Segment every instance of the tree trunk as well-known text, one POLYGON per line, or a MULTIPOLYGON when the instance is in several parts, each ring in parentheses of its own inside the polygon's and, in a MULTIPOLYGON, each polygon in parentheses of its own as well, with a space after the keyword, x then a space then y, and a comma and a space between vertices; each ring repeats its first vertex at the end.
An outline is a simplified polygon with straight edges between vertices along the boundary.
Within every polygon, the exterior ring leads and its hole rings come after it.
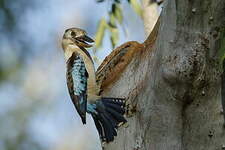
POLYGON ((126 97, 129 110, 127 119, 128 125, 119 129, 115 141, 104 146, 104 150, 210 150, 220 150, 225 149, 225 131, 223 127, 223 116, 221 113, 221 69, 219 63, 218 52, 221 46, 220 39, 224 37, 223 33, 225 29, 225 0, 188 0, 184 1, 178 0, 166 0, 160 19, 147 39, 142 45, 134 42, 124 44, 125 46, 118 47, 116 53, 114 50, 114 58, 109 56, 100 68, 97 73, 99 81, 103 90, 102 92, 104 96, 126 97))

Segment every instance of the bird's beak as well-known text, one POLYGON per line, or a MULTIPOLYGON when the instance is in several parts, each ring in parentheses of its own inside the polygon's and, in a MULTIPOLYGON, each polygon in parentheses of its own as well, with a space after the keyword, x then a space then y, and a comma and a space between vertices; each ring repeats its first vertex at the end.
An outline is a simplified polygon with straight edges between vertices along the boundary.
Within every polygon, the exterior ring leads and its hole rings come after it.
POLYGON ((95 41, 89 37, 85 35, 82 36, 74 38, 78 46, 79 46, 83 47, 88 48, 92 47, 92 45, 87 43, 92 43, 95 41))

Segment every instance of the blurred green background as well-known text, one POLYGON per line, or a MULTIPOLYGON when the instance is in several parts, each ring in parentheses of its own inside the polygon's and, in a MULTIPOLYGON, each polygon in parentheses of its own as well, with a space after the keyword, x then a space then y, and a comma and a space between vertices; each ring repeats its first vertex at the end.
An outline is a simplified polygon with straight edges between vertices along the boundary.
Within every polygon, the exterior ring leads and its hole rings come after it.
MULTIPOLYGON (((87 125, 83 126, 73 105, 69 97, 66 85, 64 56, 61 47, 61 38, 65 29, 72 27, 77 27, 85 29, 92 38, 99 32, 98 26, 102 19, 110 20, 110 12, 112 8, 113 0, 105 0, 105 2, 98 3, 94 0, 0 0, 0 150, 95 150, 100 149, 100 142, 93 121, 89 115, 87 125)), ((112 46, 116 46, 130 40, 143 41, 145 36, 143 24, 141 18, 132 8, 127 1, 121 1, 120 7, 123 12, 123 22, 117 23, 117 39, 116 43, 112 44, 112 34, 110 30, 106 30, 100 46, 89 51, 96 60, 96 68, 104 58, 111 52, 112 46)))

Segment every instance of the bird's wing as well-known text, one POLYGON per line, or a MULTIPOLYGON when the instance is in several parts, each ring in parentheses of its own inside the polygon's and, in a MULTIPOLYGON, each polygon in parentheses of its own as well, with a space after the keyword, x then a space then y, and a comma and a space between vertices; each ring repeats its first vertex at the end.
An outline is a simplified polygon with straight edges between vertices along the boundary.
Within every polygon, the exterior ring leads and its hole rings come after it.
POLYGON ((71 99, 72 99, 74 105, 82 120, 83 124, 87 123, 86 122, 86 118, 87 100, 87 85, 88 75, 83 59, 79 54, 75 53, 73 53, 71 57, 68 59, 67 64, 67 84, 71 99))

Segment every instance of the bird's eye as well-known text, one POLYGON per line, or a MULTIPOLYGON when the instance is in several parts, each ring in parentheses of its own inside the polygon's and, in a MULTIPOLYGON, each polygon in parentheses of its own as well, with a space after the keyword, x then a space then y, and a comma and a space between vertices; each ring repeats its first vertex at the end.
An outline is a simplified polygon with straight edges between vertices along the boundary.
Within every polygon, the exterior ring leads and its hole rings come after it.
POLYGON ((76 33, 72 31, 71 34, 72 37, 75 37, 76 35, 76 33))

